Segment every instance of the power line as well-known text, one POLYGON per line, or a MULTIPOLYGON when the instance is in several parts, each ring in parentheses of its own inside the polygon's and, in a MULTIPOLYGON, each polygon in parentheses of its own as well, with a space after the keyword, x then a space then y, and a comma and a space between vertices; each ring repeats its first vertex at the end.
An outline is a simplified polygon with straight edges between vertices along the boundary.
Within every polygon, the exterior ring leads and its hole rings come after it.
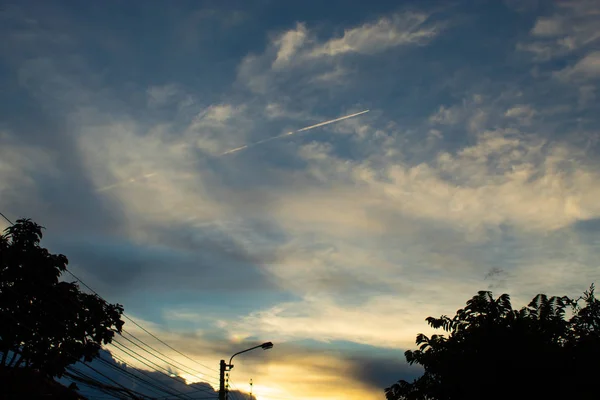
POLYGON ((98 360, 107 366, 116 371, 126 376, 134 379, 144 384, 153 392, 161 396, 165 393, 172 395, 177 397, 177 395, 169 390, 166 390, 157 385, 142 378, 126 370, 121 367, 106 360, 98 356, 98 360))
MULTIPOLYGON (((154 370, 154 371, 158 372, 179 383, 185 385, 185 384, 178 379, 170 375, 170 372, 166 369, 161 367, 157 364, 140 355, 133 350, 121 344, 118 341, 114 340, 112 341, 116 343, 111 343, 111 344, 119 349, 129 356, 133 358, 154 370), (158 369, 151 367, 146 363, 142 361, 137 357, 133 356, 128 352, 131 352, 139 357, 140 357, 147 361, 151 364, 161 369, 163 369, 168 372, 166 374, 158 369), (119 346, 114 345, 118 344, 119 346), (124 349, 120 348, 123 347, 124 349)), ((185 397, 190 398, 186 394, 178 390, 176 391, 185 397)))
POLYGON ((0 211, 0 216, 1 216, 11 225, 15 225, 1 212, 0 211))
MULTIPOLYGON (((134 370, 143 375, 157 382, 161 385, 166 388, 170 391, 174 391, 179 393, 180 394, 185 394, 175 388, 168 386, 162 382, 146 373, 142 370, 137 368, 134 368, 134 370)), ((127 364, 127 362, 119 357, 111 353, 111 355, 115 360, 119 361, 124 364, 127 364)), ((169 395, 173 395, 170 392, 163 390, 163 392, 168 393, 170 393, 169 395)), ((162 396, 165 397, 167 396, 162 396)))
POLYGON ((82 381, 73 377, 70 373, 66 372, 63 376, 64 378, 72 381, 73 382, 80 383, 86 386, 100 391, 108 395, 113 399, 118 397, 113 394, 113 392, 104 387, 105 385, 104 383, 89 376, 74 368, 70 367, 66 367, 66 370, 71 372, 76 375, 82 377, 88 381, 86 382, 82 381), (94 384, 89 383, 93 382, 94 384))
MULTIPOLYGON (((159 370, 147 363, 141 360, 134 355, 128 352, 130 351, 134 351, 124 346, 126 350, 122 349, 119 347, 113 345, 113 346, 132 358, 148 367, 152 370, 166 376, 187 387, 191 387, 190 386, 167 374, 159 370)), ((215 394, 214 390, 211 390, 207 388, 192 390, 187 393, 182 392, 174 388, 169 388, 189 398, 189 395, 196 393, 200 391, 212 394, 215 394)), ((124 360, 116 356, 114 357, 124 363, 124 360)), ((147 376, 149 376, 139 369, 137 371, 147 376)), ((145 359, 149 362, 152 363, 144 357, 140 356, 145 359)))
POLYGON ((143 397, 148 397, 144 395, 127 388, 111 378, 102 373, 95 368, 88 364, 80 361, 78 362, 80 363, 86 367, 94 371, 101 376, 102 376, 108 380, 121 388, 127 393, 131 393, 140 395, 143 397))
MULTIPOLYGON (((219 393, 214 390, 213 388, 212 392, 210 389, 204 388, 198 388, 186 393, 189 395, 193 395, 198 392, 213 393, 219 393)), ((191 386, 190 384, 189 386, 191 386)))
MULTIPOLYGON (((120 336, 122 337, 146 352, 169 365, 173 366, 187 374, 194 376, 202 380, 206 381, 206 378, 202 378, 185 370, 180 367, 185 365, 176 361, 153 348, 134 335, 128 332, 125 332, 129 335, 152 350, 174 362, 178 363, 180 366, 175 365, 157 356, 151 352, 138 345, 134 342, 122 335, 120 336)), ((122 315, 131 322, 159 342, 168 348, 187 359, 200 366, 215 372, 220 372, 215 369, 207 366, 194 360, 168 344, 149 331, 123 312, 122 315)), ((67 268, 65 271, 68 273, 91 292, 106 302, 107 301, 88 285, 70 271, 67 268)), ((118 344, 124 348, 129 350, 156 366, 161 367, 122 344, 117 341, 118 344)), ((186 366, 189 369, 206 377, 216 378, 193 369, 186 366)), ((15 225, 4 214, 0 212, 0 215, 8 222, 12 225, 15 225)), ((164 374, 170 378, 174 378, 169 374, 164 374)), ((119 350, 126 352, 125 350, 121 349, 119 350)), ((196 391, 202 391, 200 388, 196 391)), ((142 362, 143 364, 148 365, 148 364, 142 362)), ((140 362, 142 361, 136 358, 140 362)))
MULTIPOLYGON (((141 393, 125 388, 121 389, 107 385, 100 381, 85 374, 79 370, 72 367, 67 367, 66 369, 81 377, 88 380, 88 386, 97 388, 106 393, 118 398, 113 392, 124 392, 128 394, 131 398, 137 399, 139 398, 134 395, 138 395, 141 399, 149 397, 141 393), (89 384, 91 381, 94 385, 89 384)), ((94 370, 100 375, 114 382, 113 380, 86 364, 82 362, 83 365, 94 370)), ((67 372, 65 375, 69 376, 67 372)), ((83 383, 86 384, 85 380, 83 383)))
MULTIPOLYGON (((106 360, 99 356, 99 360, 106 364, 110 367, 118 370, 118 372, 124 373, 134 378, 152 386, 164 393, 168 393, 169 395, 179 397, 184 396, 188 397, 186 394, 180 391, 175 388, 168 386, 162 382, 138 369, 133 369, 141 374, 145 376, 153 382, 149 382, 143 378, 139 377, 117 364, 114 364, 106 360), (166 388, 167 390, 163 389, 166 388)), ((111 357, 115 359, 118 358, 111 353, 111 357)))
POLYGON ((213 368, 209 367, 194 360, 170 346, 170 345, 166 343, 157 337, 149 331, 140 325, 132 319, 123 313, 123 316, 133 323, 145 332, 164 345, 178 354, 182 356, 196 364, 215 372, 219 373, 219 371, 213 368))
MULTIPOLYGON (((123 312, 122 315, 124 317, 146 333, 165 346, 180 355, 198 365, 202 367, 210 370, 214 372, 219 373, 219 371, 196 361, 191 358, 168 344, 149 331, 123 312)), ((65 271, 69 274, 85 287, 100 298, 107 301, 95 291, 88 285, 78 277, 69 270, 67 268, 65 271)), ((130 332, 129 334, 133 337, 163 356, 181 365, 183 365, 163 354, 152 348, 140 340, 136 338, 130 332)), ((0 212, 1 216, 12 225, 13 224, 5 215, 0 212)), ((197 373, 204 374, 198 371, 194 371, 197 373)), ((190 369, 192 368, 186 367, 190 369)))
POLYGON ((230 385, 235 391, 228 390, 228 395, 232 397, 233 400, 239 400, 236 392, 240 391, 238 389, 234 387, 234 386, 230 379, 230 385))
MULTIPOLYGON (((58 307, 54 310, 64 310, 64 309, 63 305, 59 304, 54 298, 51 297, 47 299, 51 301, 58 307)), ((9 290, 13 293, 18 295, 19 293, 13 288, 8 286, 5 288, 9 290)), ((97 358, 98 360, 106 362, 99 354, 97 358)), ((78 305, 69 298, 69 299, 73 305, 78 306, 78 305)), ((78 362, 82 362, 73 357, 71 357, 78 362)), ((9 316, 15 320, 17 319, 12 316, 9 316)), ((30 328, 32 327, 28 324, 23 324, 29 326, 30 328)), ((71 356, 68 352, 67 355, 71 356)), ((56 315, 56 312, 52 314, 56 315)), ((113 366, 111 363, 109 366, 113 366)), ((123 372, 127 373, 129 372, 125 371, 123 372)))
MULTIPOLYGON (((114 343, 110 343, 112 345, 129 356, 140 362, 148 367, 153 370, 164 375, 170 379, 174 380, 179 383, 187 387, 188 385, 182 382, 178 379, 170 375, 170 371, 162 367, 143 356, 131 349, 117 341, 113 340, 114 343), (148 362, 147 363, 137 358, 140 357, 148 362), (150 366, 148 363, 154 365, 154 367, 150 366), (160 370, 161 369, 168 372, 166 373, 160 370), (131 353, 136 354, 132 355, 131 353)), ((205 391, 209 393, 214 393, 214 391, 207 389, 197 389, 200 391, 205 391)), ((181 392, 181 393, 189 398, 188 394, 181 392)))
POLYGON ((246 397, 244 393, 240 390, 237 387, 230 378, 229 381, 229 382, 231 386, 235 391, 236 392, 230 392, 234 400, 238 400, 240 395, 244 397, 244 398, 246 397))
MULTIPOLYGON (((196 364, 213 371, 219 373, 219 371, 213 368, 209 367, 194 360, 188 356, 182 353, 165 342, 139 324, 123 312, 123 316, 139 328, 159 342, 173 351, 189 360, 196 364)), ((104 299, 89 286, 79 278, 70 271, 71 270, 66 269, 65 271, 78 281, 85 287, 93 293, 102 299, 104 299)))
MULTIPOLYGON (((187 393, 182 392, 177 389, 173 387, 168 386, 155 378, 153 378, 147 373, 140 369, 136 368, 135 367, 135 371, 151 379, 153 379, 169 389, 178 392, 179 394, 183 394, 187 396, 196 392, 198 390, 192 390, 187 393)), ((138 359, 134 356, 132 356, 124 350, 120 350, 122 351, 131 357, 135 359, 150 368, 154 372, 161 372, 154 369, 149 365, 138 359)), ((125 360, 111 353, 111 355, 114 359, 119 361, 124 364, 129 364, 125 360)), ((210 393, 214 392, 207 389, 203 389, 210 393)), ((191 385, 184 384, 187 387, 191 385)), ((177 382, 182 384, 184 383, 177 381, 177 382)))
MULTIPOLYGON (((141 346, 126 337, 122 335, 123 338, 142 350, 158 359, 166 364, 176 368, 183 372, 187 374, 195 377, 202 380, 207 380, 205 377, 212 377, 210 376, 201 377, 190 372, 184 369, 157 356, 151 352, 145 349, 141 346)), ((123 331, 131 336, 136 340, 140 342, 148 347, 152 350, 154 349, 139 339, 129 332, 123 331)), ((156 353, 160 354, 164 356, 162 353, 158 352, 156 353)), ((205 375, 201 373, 197 372, 203 375, 205 375)), ((165 356, 166 358, 170 358, 165 356)), ((179 364, 182 365, 184 364, 179 364)))
POLYGON ((218 400, 218 395, 214 395, 216 396, 208 397, 198 397, 192 399, 194 400, 218 400))
MULTIPOLYGON (((184 364, 173 359, 157 350, 140 339, 134 335, 130 332, 123 329, 123 331, 129 335, 137 341, 141 343, 147 347, 151 350, 172 361, 187 369, 203 376, 202 378, 183 369, 167 362, 161 359, 162 361, 175 367, 190 375, 194 376, 200 379, 204 379, 207 377, 212 378, 218 381, 218 378, 214 376, 205 374, 205 373, 196 370, 184 364)), ((148 353, 151 353, 146 350, 148 353)))
MULTIPOLYGON (((67 351, 63 350, 68 357, 74 361, 74 364, 81 363, 85 366, 92 369, 98 373, 127 391, 129 390, 117 382, 108 377, 89 365, 83 362, 75 357, 67 351)), ((53 297, 48 299, 58 306, 55 310, 62 310, 65 308, 59 304, 53 297)), ((103 362, 108 363, 109 366, 115 368, 119 368, 119 367, 108 362, 98 355, 97 359, 103 362)), ((13 293, 18 295, 19 294, 13 287, 7 286, 4 288, 7 289, 13 293)), ((19 323, 18 319, 12 315, 8 314, 4 314, 16 322, 19 323)), ((24 321, 19 321, 24 325, 31 329, 32 325, 24 321)), ((128 371, 121 370, 119 372, 131 375, 128 371)), ((163 391, 163 393, 172 393, 167 391, 163 391)), ((77 306, 72 300, 70 301, 77 306)))

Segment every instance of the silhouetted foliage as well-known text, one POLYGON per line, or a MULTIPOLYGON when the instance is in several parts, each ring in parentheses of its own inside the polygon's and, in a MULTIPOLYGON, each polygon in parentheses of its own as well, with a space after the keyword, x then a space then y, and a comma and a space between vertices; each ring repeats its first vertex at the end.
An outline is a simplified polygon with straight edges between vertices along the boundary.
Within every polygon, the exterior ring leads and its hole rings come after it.
POLYGON ((24 368, 0 368, 0 400, 31 399, 38 399, 53 400, 57 399, 64 400, 85 400, 87 398, 77 392, 78 388, 74 383, 68 387, 61 384, 35 370, 24 368))
POLYGON ((424 375, 410 383, 403 380, 385 389, 387 400, 418 400, 433 399, 437 400, 506 399, 593 399, 600 398, 597 381, 600 373, 600 301, 595 298, 593 285, 579 299, 573 300, 567 297, 549 297, 543 294, 537 295, 528 305, 519 310, 513 310, 509 297, 506 293, 494 300, 490 291, 481 291, 466 303, 466 307, 457 311, 454 317, 426 318, 431 327, 449 332, 449 336, 418 334, 416 342, 420 349, 405 352, 407 363, 424 366, 424 375), (565 317, 570 310, 572 317, 565 317))
POLYGON ((50 377, 61 376, 67 366, 81 359, 89 361, 96 357, 102 344, 110 343, 115 333, 120 333, 123 325, 121 318, 123 306, 109 304, 97 296, 81 292, 77 284, 59 281, 60 274, 65 271, 68 261, 64 255, 56 255, 41 247, 42 227, 27 219, 20 219, 0 236, 0 349, 1 357, 0 368, 28 367, 50 377))

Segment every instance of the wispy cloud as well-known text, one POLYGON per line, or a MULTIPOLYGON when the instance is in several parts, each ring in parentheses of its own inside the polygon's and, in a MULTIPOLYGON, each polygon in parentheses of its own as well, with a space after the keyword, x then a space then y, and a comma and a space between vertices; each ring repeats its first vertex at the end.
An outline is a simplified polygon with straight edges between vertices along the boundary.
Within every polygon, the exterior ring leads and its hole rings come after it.
POLYGON ((316 29, 311 30, 306 23, 297 23, 295 28, 273 35, 264 54, 250 54, 244 59, 239 68, 238 79, 254 91, 263 94, 270 88, 285 79, 284 77, 293 73, 297 79, 298 68, 308 69, 318 71, 306 80, 306 84, 312 85, 335 84, 348 68, 340 57, 346 55, 372 56, 393 49, 426 45, 436 38, 443 30, 445 26, 444 21, 437 20, 425 12, 404 11, 385 16, 349 29, 344 29, 344 34, 339 37, 334 36, 327 39, 319 39, 316 29))
POLYGON ((542 16, 537 19, 530 32, 531 38, 518 44, 518 49, 531 53, 536 61, 545 61, 570 54, 594 45, 600 40, 600 28, 598 28, 600 20, 600 8, 597 2, 593 0, 557 1, 552 8, 551 15, 542 16))
POLYGON ((396 14, 389 18, 384 17, 373 23, 367 23, 355 28, 346 30, 341 38, 333 38, 313 48, 309 53, 311 58, 326 56, 332 57, 342 55, 347 53, 372 54, 396 47, 403 46, 425 45, 435 38, 440 32, 442 28, 440 24, 429 22, 429 15, 424 13, 407 12, 396 14))
POLYGON ((289 30, 274 40, 274 44, 278 49, 277 54, 272 66, 275 69, 282 68, 289 64, 298 51, 304 44, 307 39, 308 33, 305 24, 298 23, 295 30, 289 30))
POLYGON ((600 79, 600 51, 594 51, 596 52, 591 52, 578 61, 573 65, 555 73, 558 78, 564 80, 578 81, 585 80, 595 80, 600 79))
POLYGON ((181 96, 182 91, 177 85, 173 84, 168 84, 166 85, 149 87, 147 90, 148 102, 148 106, 153 108, 167 105, 174 101, 181 100, 177 98, 181 96))
POLYGON ((11 211, 16 212, 16 206, 27 203, 31 207, 40 205, 36 200, 38 179, 55 177, 59 175, 56 163, 56 154, 49 153, 44 149, 37 146, 21 142, 18 137, 7 131, 0 130, 0 170, 0 192, 5 204, 9 208, 4 210, 7 214, 11 211))

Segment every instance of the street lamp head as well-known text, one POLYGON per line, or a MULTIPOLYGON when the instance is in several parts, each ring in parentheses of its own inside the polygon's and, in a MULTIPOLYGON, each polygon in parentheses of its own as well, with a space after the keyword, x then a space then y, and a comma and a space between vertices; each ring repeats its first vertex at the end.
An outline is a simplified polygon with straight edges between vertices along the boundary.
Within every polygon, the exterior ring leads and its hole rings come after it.
POLYGON ((264 350, 272 349, 274 345, 273 344, 272 342, 267 342, 263 343, 260 347, 264 350))

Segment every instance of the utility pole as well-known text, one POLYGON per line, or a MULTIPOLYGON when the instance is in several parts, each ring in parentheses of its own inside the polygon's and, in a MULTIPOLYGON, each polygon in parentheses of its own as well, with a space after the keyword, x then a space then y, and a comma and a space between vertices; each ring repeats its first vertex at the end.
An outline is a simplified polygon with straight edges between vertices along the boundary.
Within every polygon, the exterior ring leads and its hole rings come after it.
POLYGON ((225 361, 226 360, 221 360, 220 363, 220 383, 219 396, 219 400, 226 400, 225 381, 225 374, 227 365, 225 361))
POLYGON ((220 361, 220 379, 219 400, 228 400, 229 382, 229 372, 234 366, 232 363, 233 358, 238 355, 255 349, 262 348, 263 350, 267 350, 273 348, 273 342, 267 342, 236 353, 232 355, 230 359, 228 364, 223 360, 220 361))

